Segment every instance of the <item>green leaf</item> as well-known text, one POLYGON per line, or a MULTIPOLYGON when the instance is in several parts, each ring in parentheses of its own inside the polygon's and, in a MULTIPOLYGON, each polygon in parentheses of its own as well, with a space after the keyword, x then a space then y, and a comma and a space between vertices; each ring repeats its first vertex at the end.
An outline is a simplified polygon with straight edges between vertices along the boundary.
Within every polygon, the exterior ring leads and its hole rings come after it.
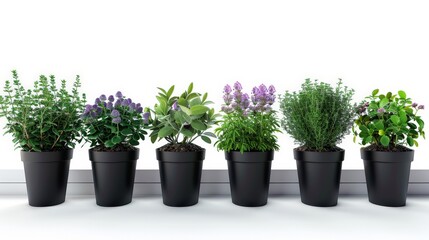
POLYGON ((188 88, 187 93, 190 94, 192 92, 193 88, 193 83, 191 83, 188 88))
POLYGON ((385 134, 384 130, 379 130, 378 133, 378 135, 383 136, 385 134))
POLYGON ((104 144, 105 146, 109 148, 114 146, 115 145, 110 139, 108 142, 107 140, 104 144))
POLYGON ((206 98, 207 100, 208 93, 204 93, 203 97, 202 98, 202 102, 205 102, 206 98))
POLYGON ((150 135, 151 142, 154 143, 155 143, 158 137, 158 135, 156 134, 151 136, 150 135))
POLYGON ((193 120, 195 121, 192 121, 191 125, 194 129, 203 131, 207 129, 207 126, 202 122, 198 120, 193 120))
POLYGON ((379 130, 384 130, 384 125, 383 120, 380 120, 375 123, 375 127, 379 130))
POLYGON ((117 144, 121 142, 122 140, 122 138, 118 136, 116 136, 111 139, 112 143, 117 144))
POLYGON ((133 134, 133 131, 129 128, 125 128, 127 129, 123 129, 121 132, 122 135, 127 136, 133 134))
POLYGON ((167 98, 170 98, 174 90, 175 86, 173 84, 173 87, 172 85, 166 94, 167 98))
POLYGON ((419 147, 419 145, 417 141, 416 140, 412 140, 414 141, 414 145, 417 147, 419 147))
POLYGON ((139 142, 133 139, 132 138, 129 142, 132 146, 136 146, 139 145, 139 142))
POLYGON ((371 143, 373 139, 373 137, 371 136, 369 136, 365 138, 365 142, 367 143, 371 143))
POLYGON ((177 101, 180 106, 188 106, 188 101, 185 99, 181 97, 181 99, 180 97, 177 101))
POLYGON ((202 102, 200 98, 198 97, 197 97, 193 99, 189 102, 190 107, 197 105, 201 105, 202 102))
POLYGON ((392 115, 390 118, 391 121, 396 125, 397 125, 401 122, 400 118, 396 115, 392 115))
POLYGON ((406 93, 404 91, 400 90, 399 92, 398 90, 398 95, 399 95, 401 99, 406 99, 406 93))
POLYGON ((376 89, 372 91, 372 96, 376 96, 378 94, 379 90, 380 89, 376 89))
POLYGON ((408 119, 407 120, 407 115, 405 111, 404 110, 400 110, 399 113, 399 115, 401 123, 406 123, 408 119))
POLYGON ((196 106, 192 106, 190 110, 191 110, 193 116, 194 115, 198 115, 206 113, 210 109, 206 106, 202 105, 194 105, 196 106))
POLYGON ((390 138, 388 136, 384 135, 383 135, 380 140, 381 144, 386 147, 388 147, 390 142, 390 138))
POLYGON ((385 97, 381 99, 379 103, 379 108, 382 108, 389 103, 389 99, 385 97))
POLYGON ((181 109, 184 113, 188 115, 192 115, 192 113, 190 109, 182 105, 179 105, 181 109))
POLYGON ((182 111, 178 111, 177 113, 176 111, 176 116, 182 119, 181 120, 180 122, 182 122, 182 124, 186 122, 187 123, 191 123, 192 121, 191 117, 184 112, 182 111))
POLYGON ((182 128, 181 133, 187 137, 193 137, 195 134, 191 131, 187 129, 183 129, 182 128))
POLYGON ((174 130, 172 127, 168 126, 165 126, 159 130, 158 135, 159 138, 163 138, 172 134, 174 130))
POLYGON ((202 134, 210 137, 217 138, 217 137, 214 133, 210 132, 205 132, 202 134))
POLYGON ((164 93, 165 96, 167 93, 164 89, 157 87, 162 93, 164 93))
POLYGON ((412 147, 414 145, 414 141, 412 137, 407 137, 407 141, 408 145, 412 147))
POLYGON ((203 135, 202 134, 201 139, 207 143, 211 144, 209 143, 211 143, 211 139, 208 137, 203 135))

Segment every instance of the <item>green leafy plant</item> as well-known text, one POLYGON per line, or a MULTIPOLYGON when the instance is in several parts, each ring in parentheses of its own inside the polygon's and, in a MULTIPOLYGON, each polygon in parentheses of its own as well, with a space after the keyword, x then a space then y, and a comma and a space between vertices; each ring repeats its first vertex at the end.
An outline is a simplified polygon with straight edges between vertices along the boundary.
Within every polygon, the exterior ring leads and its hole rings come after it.
POLYGON ((280 107, 283 114, 282 125, 288 134, 294 138, 296 143, 301 145, 302 150, 313 151, 334 151, 337 149, 336 145, 340 143, 344 136, 349 133, 351 127, 355 116, 355 106, 352 102, 354 91, 343 85, 341 78, 334 89, 330 84, 306 79, 299 92, 292 92, 286 91, 281 100, 280 107))
POLYGON ((213 103, 213 102, 207 100, 208 94, 206 93, 202 94, 193 92, 193 83, 191 83, 188 88, 188 89, 178 96, 173 96, 174 86, 171 86, 167 91, 162 88, 158 88, 160 91, 156 97, 158 102, 152 111, 155 116, 152 122, 152 132, 150 135, 152 143, 157 140, 166 139, 169 144, 191 144, 195 139, 200 138, 207 143, 211 143, 210 137, 216 137, 213 133, 206 131, 218 122, 216 119, 219 115, 215 113, 214 109, 207 106, 213 103))
POLYGON ((375 89, 370 96, 366 97, 367 100, 363 101, 357 109, 358 116, 353 127, 354 139, 355 143, 358 135, 361 139, 361 145, 371 144, 376 146, 378 150, 389 150, 394 149, 399 145, 418 146, 416 139, 420 136, 425 137, 424 126, 424 122, 418 114, 419 110, 424 110, 424 105, 420 105, 412 102, 405 92, 401 90, 396 94, 389 92, 386 94, 379 94, 379 89, 375 89))
POLYGON ((79 131, 82 126, 82 122, 79 118, 79 112, 85 102, 85 94, 79 95, 79 89, 81 86, 79 76, 76 77, 71 93, 67 91, 66 81, 62 79, 60 88, 58 89, 55 77, 52 75, 48 78, 42 74, 34 83, 33 89, 25 89, 19 79, 17 72, 12 70, 13 78, 13 82, 6 81, 4 89, 5 95, 0 96, 0 117, 4 117, 7 121, 5 133, 12 133, 14 146, 25 151, 57 151, 75 147, 75 143, 80 137, 79 131))
POLYGON ((83 133, 86 141, 91 143, 90 147, 95 148, 99 151, 125 151, 133 149, 133 146, 139 145, 139 139, 144 140, 147 133, 144 129, 148 128, 150 113, 148 112, 143 112, 143 108, 140 103, 134 103, 131 98, 126 98, 119 90, 115 96, 111 95, 107 97, 103 93, 98 99, 97 97, 93 105, 87 104, 81 118, 85 121, 85 126, 83 133))
POLYGON ((276 117, 275 111, 272 110, 272 105, 275 100, 275 89, 273 85, 268 88, 263 84, 258 87, 253 88, 251 98, 247 93, 243 93, 241 84, 237 82, 233 85, 234 92, 228 84, 224 88, 224 105, 222 105, 222 110, 225 114, 221 122, 221 126, 215 130, 218 137, 216 144, 218 150, 222 150, 227 152, 234 151, 246 152, 251 151, 270 151, 279 149, 275 133, 279 132, 279 124, 276 117))

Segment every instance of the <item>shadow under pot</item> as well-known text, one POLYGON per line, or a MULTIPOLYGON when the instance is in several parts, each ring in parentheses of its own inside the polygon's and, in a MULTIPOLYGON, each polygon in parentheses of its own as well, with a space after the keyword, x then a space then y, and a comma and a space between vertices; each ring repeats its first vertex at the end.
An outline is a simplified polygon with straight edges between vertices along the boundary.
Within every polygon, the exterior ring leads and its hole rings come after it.
POLYGON ((301 151, 297 149, 294 149, 294 157, 296 161, 301 199, 302 203, 313 206, 324 207, 337 206, 341 175, 342 163, 344 159, 345 152, 342 148, 340 151, 330 152, 301 151))
POLYGON ((394 152, 368 151, 361 147, 361 157, 364 161, 365 174, 369 200, 371 203, 384 206, 394 207, 405 206, 406 202, 411 163, 413 160, 414 154, 414 150, 403 152, 394 152))
POLYGON ((92 166, 93 179, 96 199, 96 204, 100 206, 109 207, 126 205, 132 201, 134 183, 136 168, 136 162, 139 157, 139 148, 133 151, 113 152, 94 151, 90 149, 89 152, 89 156, 92 166))
POLYGON ((229 152, 225 152, 225 157, 228 163, 228 170, 230 185, 232 201, 236 205, 248 207, 254 207, 266 205, 268 197, 271 171, 271 165, 274 155, 274 151, 260 152, 246 152, 233 151, 229 152))
POLYGON ((65 200, 68 178, 70 161, 73 156, 73 149, 68 149, 68 150, 48 152, 33 152, 21 151, 21 160, 23 161, 25 174, 26 183, 29 205, 36 207, 51 206, 63 203, 65 200))
POLYGON ((198 204, 203 161, 205 158, 205 149, 197 152, 169 152, 156 149, 156 156, 159 163, 159 170, 161 183, 163 202, 165 205, 175 207, 183 207, 198 204))

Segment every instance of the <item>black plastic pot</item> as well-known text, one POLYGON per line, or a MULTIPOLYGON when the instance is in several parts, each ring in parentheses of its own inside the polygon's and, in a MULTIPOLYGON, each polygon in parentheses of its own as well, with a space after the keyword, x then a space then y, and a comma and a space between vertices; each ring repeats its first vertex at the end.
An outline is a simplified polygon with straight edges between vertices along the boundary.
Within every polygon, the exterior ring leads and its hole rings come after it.
POLYGON ((362 148, 361 151, 361 157, 364 161, 364 166, 369 200, 370 202, 378 205, 394 207, 405 206, 406 202, 411 162, 413 161, 414 151, 400 152, 391 152, 367 151, 362 148))
POLYGON ((136 167, 136 162, 139 157, 139 148, 134 151, 120 152, 102 152, 89 150, 89 157, 92 163, 92 168, 95 192, 96 200, 97 205, 107 207, 126 205, 132 201, 133 190, 136 167))
POLYGON ((69 169, 70 161, 73 156, 73 149, 68 150, 52 152, 33 152, 21 151, 21 159, 24 163, 24 167, 27 190, 29 205, 39 207, 57 205, 63 203, 65 200, 69 169))
POLYGON ((345 151, 343 150, 335 152, 322 152, 300 151, 294 148, 294 158, 296 159, 301 199, 302 203, 313 206, 326 207, 337 205, 339 189, 341 174, 342 162, 344 159, 345 151))
POLYGON ((168 206, 179 207, 189 206, 197 204, 199 199, 199 195, 202 169, 203 160, 205 159, 205 150, 198 152, 173 152, 159 151, 157 148, 156 155, 159 164, 163 203, 168 206))
POLYGON ((225 152, 225 157, 228 163, 228 169, 231 193, 233 203, 240 206, 253 207, 266 205, 267 203, 270 181, 271 167, 271 163, 274 157, 274 151, 262 152, 245 152, 241 153, 238 151, 232 151, 230 152, 225 152))

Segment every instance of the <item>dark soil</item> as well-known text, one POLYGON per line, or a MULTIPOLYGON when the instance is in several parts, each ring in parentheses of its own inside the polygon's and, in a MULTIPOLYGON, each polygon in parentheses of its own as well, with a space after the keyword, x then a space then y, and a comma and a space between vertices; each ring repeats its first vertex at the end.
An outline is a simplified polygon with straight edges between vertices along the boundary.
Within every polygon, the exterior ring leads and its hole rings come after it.
POLYGON ((406 152, 411 151, 413 150, 401 145, 391 146, 390 146, 387 148, 373 144, 367 147, 362 148, 367 151, 374 151, 391 152, 406 152))
POLYGON ((135 151, 136 149, 136 148, 132 146, 121 145, 117 145, 113 148, 107 148, 103 146, 97 146, 93 148, 92 147, 92 151, 103 152, 120 152, 135 151))
POLYGON ((310 148, 306 146, 300 146, 300 147, 293 149, 298 151, 315 152, 339 152, 344 150, 338 147, 326 148, 322 150, 318 150, 310 148))
POLYGON ((158 150, 164 152, 200 152, 204 150, 205 149, 200 147, 200 146, 190 143, 192 144, 173 144, 169 143, 157 149, 158 150))

